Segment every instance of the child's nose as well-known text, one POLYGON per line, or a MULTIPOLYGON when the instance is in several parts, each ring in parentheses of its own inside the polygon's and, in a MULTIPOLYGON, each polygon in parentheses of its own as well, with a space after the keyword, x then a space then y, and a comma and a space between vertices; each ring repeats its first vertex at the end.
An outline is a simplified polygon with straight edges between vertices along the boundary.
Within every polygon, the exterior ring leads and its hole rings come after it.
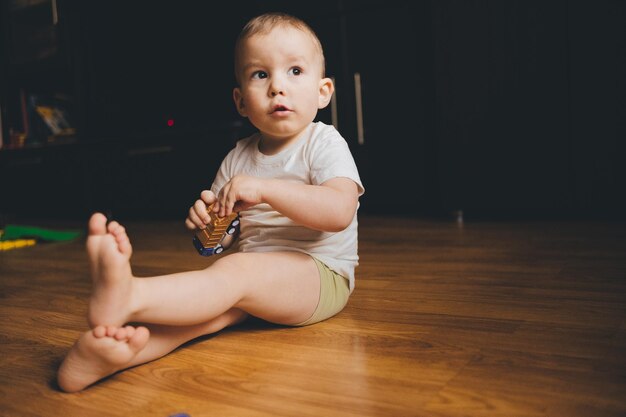
POLYGON ((273 78, 271 84, 270 83, 269 93, 271 97, 274 97, 280 95, 284 95, 285 93, 283 84, 280 79, 276 78, 273 78))

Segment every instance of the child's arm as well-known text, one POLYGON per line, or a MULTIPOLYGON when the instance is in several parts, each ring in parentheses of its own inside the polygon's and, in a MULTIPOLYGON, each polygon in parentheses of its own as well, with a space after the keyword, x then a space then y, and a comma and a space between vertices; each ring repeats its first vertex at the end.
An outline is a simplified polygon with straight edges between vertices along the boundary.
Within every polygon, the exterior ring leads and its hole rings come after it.
POLYGON ((258 178, 242 175, 236 175, 222 189, 218 196, 216 205, 219 209, 219 217, 228 216, 233 211, 239 211, 260 203, 267 203, 277 211, 296 222, 312 229, 331 232, 341 231, 350 225, 358 204, 358 187, 353 180, 346 178, 333 178, 320 185, 309 185, 283 180, 258 178))

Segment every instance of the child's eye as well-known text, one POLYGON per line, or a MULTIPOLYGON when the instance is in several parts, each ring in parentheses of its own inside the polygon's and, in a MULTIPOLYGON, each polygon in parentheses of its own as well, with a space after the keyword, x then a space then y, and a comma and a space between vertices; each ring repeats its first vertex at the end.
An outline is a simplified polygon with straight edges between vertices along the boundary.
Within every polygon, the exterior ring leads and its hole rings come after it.
POLYGON ((296 67, 289 69, 289 74, 297 76, 301 74, 302 72, 301 68, 297 67, 296 67))
POLYGON ((268 77, 268 74, 264 71, 256 71, 252 74, 251 78, 254 79, 264 79, 268 77))

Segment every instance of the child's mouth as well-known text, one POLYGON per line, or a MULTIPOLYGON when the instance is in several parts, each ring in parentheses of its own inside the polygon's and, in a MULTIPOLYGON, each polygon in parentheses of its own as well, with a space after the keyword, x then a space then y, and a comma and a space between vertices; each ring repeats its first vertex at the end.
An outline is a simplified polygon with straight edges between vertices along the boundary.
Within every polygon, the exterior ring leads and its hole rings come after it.
POLYGON ((277 113, 281 114, 292 111, 289 108, 283 105, 278 105, 274 106, 271 113, 277 113))

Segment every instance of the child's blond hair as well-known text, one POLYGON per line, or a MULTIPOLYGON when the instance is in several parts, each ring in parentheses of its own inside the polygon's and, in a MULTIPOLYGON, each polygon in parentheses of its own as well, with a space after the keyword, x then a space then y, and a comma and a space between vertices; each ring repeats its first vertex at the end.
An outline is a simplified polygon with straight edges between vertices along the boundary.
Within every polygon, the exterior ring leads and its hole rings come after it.
POLYGON ((242 45, 245 40, 260 34, 266 34, 276 27, 291 27, 308 34, 313 42, 321 60, 321 77, 325 78, 325 60, 322 46, 320 41, 313 29, 305 22, 298 18, 288 14, 280 12, 271 12, 256 17, 250 20, 242 29, 235 43, 235 78, 240 85, 240 73, 241 65, 239 56, 240 56, 242 45))

